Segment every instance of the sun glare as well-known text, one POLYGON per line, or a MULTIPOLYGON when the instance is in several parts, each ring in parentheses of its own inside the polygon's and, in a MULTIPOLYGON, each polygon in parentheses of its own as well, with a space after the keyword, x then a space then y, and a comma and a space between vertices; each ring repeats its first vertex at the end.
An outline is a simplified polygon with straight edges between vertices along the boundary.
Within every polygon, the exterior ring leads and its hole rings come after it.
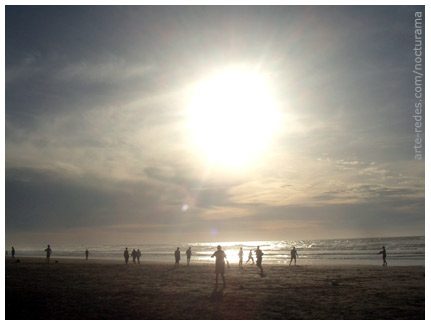
POLYGON ((214 163, 232 166, 246 163, 264 150, 277 128, 278 117, 275 103, 271 96, 270 90, 266 81, 260 74, 242 69, 230 69, 215 74, 199 83, 194 91, 190 107, 190 128, 193 138, 197 145, 208 157, 214 163))

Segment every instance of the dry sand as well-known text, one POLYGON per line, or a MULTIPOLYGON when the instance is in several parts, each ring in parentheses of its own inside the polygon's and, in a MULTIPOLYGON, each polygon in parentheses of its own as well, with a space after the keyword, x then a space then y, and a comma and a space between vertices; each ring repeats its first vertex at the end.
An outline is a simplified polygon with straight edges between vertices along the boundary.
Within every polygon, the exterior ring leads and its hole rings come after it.
POLYGON ((228 319, 421 319, 425 318, 425 267, 339 266, 296 266, 264 265, 265 277, 261 276, 255 266, 245 264, 243 269, 233 266, 226 270, 227 287, 214 290, 214 265, 193 263, 188 267, 183 264, 176 268, 169 264, 155 263, 125 264, 120 261, 58 259, 58 263, 45 264, 44 259, 30 258, 20 258, 20 264, 7 259, 5 266, 5 302, 6 319, 228 319))

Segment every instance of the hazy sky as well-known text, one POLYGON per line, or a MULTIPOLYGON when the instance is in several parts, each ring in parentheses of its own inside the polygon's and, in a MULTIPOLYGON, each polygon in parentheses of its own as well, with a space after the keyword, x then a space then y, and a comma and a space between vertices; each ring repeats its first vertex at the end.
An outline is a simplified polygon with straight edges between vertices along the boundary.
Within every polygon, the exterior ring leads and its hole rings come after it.
MULTIPOLYGON (((5 223, 7 244, 111 243, 276 240, 418 235, 424 235, 424 162, 414 160, 414 35, 414 13, 424 7, 108 7, 56 7, 6 6, 6 110, 5 114, 6 180, 6 200, 5 223), (263 148, 241 162, 219 161, 210 156, 213 144, 202 145, 206 138, 192 129, 190 107, 202 82, 233 67, 240 67, 262 76, 276 110, 278 124, 263 148)), ((203 125, 215 143, 228 134, 235 152, 241 153, 241 147, 257 148, 261 130, 255 126, 257 138, 245 131, 251 116, 243 111, 234 119, 236 109, 228 107, 212 127, 203 125), (234 134, 228 133, 233 123, 234 134)), ((259 91, 245 87, 241 91, 226 82, 233 91, 242 95, 241 103, 249 103, 259 91)), ((225 90, 215 89, 208 106, 216 107, 219 99, 225 99, 225 90)))

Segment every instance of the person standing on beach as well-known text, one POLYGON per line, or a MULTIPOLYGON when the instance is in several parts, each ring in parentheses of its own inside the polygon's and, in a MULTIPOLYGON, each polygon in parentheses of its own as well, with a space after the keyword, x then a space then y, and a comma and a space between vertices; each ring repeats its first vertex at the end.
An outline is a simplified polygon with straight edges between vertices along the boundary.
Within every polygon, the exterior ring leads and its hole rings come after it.
POLYGON ((222 250, 220 245, 217 246, 217 251, 216 251, 212 254, 211 258, 216 257, 215 271, 216 277, 216 289, 218 286, 218 275, 220 274, 222 278, 223 282, 223 287, 224 289, 226 284, 224 275, 225 267, 225 263, 226 255, 224 251, 222 250))
POLYGON ((252 255, 252 250, 250 250, 247 262, 246 261, 246 265, 250 260, 252 260, 252 264, 254 264, 253 253, 252 255))
POLYGON ((262 275, 263 274, 262 261, 262 257, 264 254, 260 249, 258 245, 257 248, 255 252, 256 252, 256 263, 257 267, 259 267, 261 271, 262 275))
POLYGON ((126 248, 123 255, 124 255, 125 263, 126 264, 128 264, 129 256, 128 248, 126 246, 126 248))
POLYGON ((137 249, 136 253, 136 257, 138 262, 138 264, 140 264, 140 260, 141 254, 140 249, 137 249))
POLYGON ((50 258, 52 251, 51 247, 49 246, 51 245, 47 245, 47 248, 45 249, 46 255, 46 263, 49 263, 50 262, 50 258))
POLYGON ((11 251, 12 259, 14 259, 15 255, 15 250, 13 246, 12 245, 11 251))
POLYGON ((383 264, 382 266, 387 266, 386 257, 386 251, 385 246, 382 246, 382 250, 377 254, 382 254, 383 264))
POLYGON ((297 252, 294 246, 293 249, 291 251, 291 259, 289 265, 289 267, 294 259, 294 264, 296 267, 296 260, 298 256, 297 252))
POLYGON ((88 260, 89 254, 89 252, 87 248, 85 251, 86 260, 88 260))
POLYGON ((131 254, 133 261, 134 265, 136 262, 136 251, 137 250, 133 249, 131 254))
POLYGON ((175 266, 179 266, 180 256, 180 251, 178 246, 177 249, 174 253, 175 259, 175 266))
POLYGON ((239 267, 242 268, 243 262, 243 250, 241 246, 240 249, 240 250, 238 254, 239 256, 239 267))
POLYGON ((191 252, 191 248, 190 246, 186 252, 187 260, 187 266, 189 266, 192 253, 191 252))

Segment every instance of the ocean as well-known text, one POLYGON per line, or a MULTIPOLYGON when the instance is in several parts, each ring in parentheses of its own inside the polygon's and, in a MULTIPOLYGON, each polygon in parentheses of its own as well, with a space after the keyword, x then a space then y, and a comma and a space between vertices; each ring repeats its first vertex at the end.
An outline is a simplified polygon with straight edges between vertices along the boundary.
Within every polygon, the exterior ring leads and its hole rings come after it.
MULTIPOLYGON (((252 250, 254 259, 257 245, 264 252, 263 264, 289 264, 291 247, 296 247, 298 254, 297 264, 306 265, 317 264, 379 265, 382 261, 382 256, 377 254, 384 244, 387 251, 387 261, 389 266, 402 266, 425 265, 425 236, 415 236, 413 237, 369 238, 318 240, 305 240, 291 241, 287 240, 275 241, 222 242, 218 243, 205 243, 145 244, 91 245, 87 246, 81 245, 59 245, 51 244, 53 252, 51 258, 80 258, 85 259, 84 250, 88 249, 90 253, 89 259, 96 258, 119 260, 123 258, 124 249, 128 246, 130 254, 133 249, 141 249, 141 262, 157 261, 174 263, 174 252, 178 246, 181 252, 181 263, 185 264, 186 258, 185 251, 191 246, 192 256, 191 262, 208 263, 213 263, 212 254, 216 249, 217 245, 221 245, 227 256, 229 263, 237 264, 239 260, 238 254, 239 248, 243 248, 244 255, 243 261, 244 265, 248 258, 249 251, 252 250)), ((44 247, 39 248, 29 247, 15 247, 17 258, 26 256, 33 257, 45 257, 44 247)))

